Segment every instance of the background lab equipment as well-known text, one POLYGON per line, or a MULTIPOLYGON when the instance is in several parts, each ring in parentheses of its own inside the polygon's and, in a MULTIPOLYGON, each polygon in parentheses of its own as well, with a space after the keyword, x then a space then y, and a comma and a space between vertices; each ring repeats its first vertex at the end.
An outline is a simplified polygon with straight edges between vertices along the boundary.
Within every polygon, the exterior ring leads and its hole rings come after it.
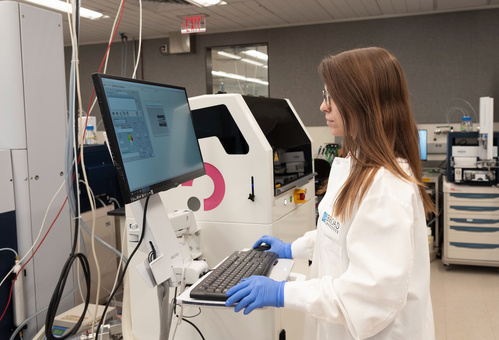
MULTIPOLYGON (((195 127, 206 168, 207 175, 161 194, 166 202, 169 209, 189 209, 193 211, 200 230, 200 243, 203 254, 211 269, 233 251, 251 247, 258 238, 265 234, 276 236, 286 242, 292 242, 306 232, 315 228, 315 196, 311 140, 301 120, 288 99, 281 99, 243 96, 238 94, 217 94, 189 98, 195 127)), ((207 338, 277 339, 284 329, 288 339, 302 338, 303 319, 298 312, 281 309, 265 309, 256 311, 247 316, 234 313, 232 309, 218 309, 202 308, 202 313, 193 320, 207 338)), ((196 339, 200 336, 184 323, 180 325, 178 336, 183 339, 196 339)), ((308 271, 308 262, 298 260, 292 271, 305 275, 308 271)), ((189 313, 198 310, 190 308, 184 313, 189 313)))
POLYGON ((480 127, 478 132, 450 132, 447 137, 447 165, 448 173, 447 180, 451 182, 474 185, 477 184, 484 184, 488 185, 498 183, 499 179, 499 160, 498 156, 499 138, 499 132, 493 132, 493 98, 487 97, 481 97, 479 114, 480 118, 480 127))
MULTIPOLYGON (((0 42, 2 49, 0 56, 0 148, 10 154, 8 164, 12 171, 11 177, 14 193, 15 228, 2 226, 2 239, 17 240, 17 250, 20 256, 24 256, 33 244, 39 231, 49 202, 63 183, 66 175, 64 165, 67 107, 64 61, 62 16, 56 13, 16 2, 0 1, 0 42)), ((65 196, 63 187, 48 211, 45 232, 61 207, 61 212, 44 244, 25 268, 24 284, 25 302, 24 317, 28 317, 47 306, 66 258, 70 251, 71 239, 69 209, 64 203, 65 196)), ((25 339, 31 339, 44 324, 46 313, 41 313, 29 322, 23 332, 25 339)), ((61 303, 61 310, 67 310, 74 306, 74 299, 72 295, 61 303)), ((0 328, 0 338, 8 339, 13 331, 0 328)), ((74 284, 73 276, 68 277, 66 293, 74 284)), ((0 299, 2 307, 7 304, 8 295, 1 294, 0 299)), ((2 181, 9 174, 1 171, 2 181)), ((3 319, 0 327, 7 324, 3 319)), ((6 282, 3 286, 11 286, 6 282)))
POLYGON ((496 184, 499 180, 499 160, 498 156, 499 132, 493 132, 493 98, 487 97, 481 97, 479 115, 480 119, 478 132, 449 132, 447 139, 447 163, 448 167, 447 176, 443 181, 444 203, 444 239, 442 263, 448 268, 452 264, 497 266, 499 261, 499 189, 496 184))
POLYGON ((442 262, 448 269, 451 264, 458 264, 488 266, 499 266, 499 188, 495 186, 484 186, 456 184, 444 179, 443 183, 444 201, 444 240, 442 262))

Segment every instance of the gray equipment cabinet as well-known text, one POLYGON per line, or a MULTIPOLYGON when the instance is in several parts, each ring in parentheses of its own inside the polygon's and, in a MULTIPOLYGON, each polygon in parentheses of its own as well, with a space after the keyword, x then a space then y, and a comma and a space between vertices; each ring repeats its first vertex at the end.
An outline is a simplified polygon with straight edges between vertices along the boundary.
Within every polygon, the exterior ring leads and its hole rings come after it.
POLYGON ((492 186, 478 186, 460 185, 451 183, 444 179, 443 187, 444 197, 444 249, 442 261, 447 268, 452 264, 488 266, 499 266, 499 188, 492 186))

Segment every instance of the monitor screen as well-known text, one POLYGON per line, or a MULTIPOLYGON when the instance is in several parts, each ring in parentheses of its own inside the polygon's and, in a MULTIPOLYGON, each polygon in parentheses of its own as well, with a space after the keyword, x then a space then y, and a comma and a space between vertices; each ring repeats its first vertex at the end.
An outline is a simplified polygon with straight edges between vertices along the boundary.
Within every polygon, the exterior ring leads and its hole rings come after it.
POLYGON ((129 203, 161 191, 167 190, 205 174, 203 160, 193 126, 191 113, 185 88, 101 74, 93 74, 92 76, 109 144, 118 175, 124 201, 129 203))
POLYGON ((427 130, 418 130, 419 137, 419 141, 420 159, 423 160, 427 161, 427 130))

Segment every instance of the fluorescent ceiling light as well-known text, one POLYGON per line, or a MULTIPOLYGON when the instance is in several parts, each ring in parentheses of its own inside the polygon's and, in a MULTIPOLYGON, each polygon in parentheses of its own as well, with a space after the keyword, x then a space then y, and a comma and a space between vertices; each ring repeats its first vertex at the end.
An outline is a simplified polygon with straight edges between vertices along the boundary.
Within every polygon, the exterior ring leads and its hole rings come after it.
POLYGON ((249 56, 262 60, 267 61, 268 59, 268 55, 262 52, 261 52, 254 50, 248 50, 246 51, 242 51, 242 53, 244 53, 248 55, 249 56))
POLYGON ((263 64, 259 62, 252 60, 244 58, 242 58, 241 61, 243 61, 247 63, 259 66, 263 66, 263 64))
MULTIPOLYGON (((28 2, 32 3, 53 9, 64 12, 71 13, 72 11, 72 5, 66 2, 61 1, 57 0, 25 0, 28 2)), ((84 8, 80 6, 80 16, 85 18, 92 19, 96 19, 106 17, 101 13, 84 8)))
POLYGON ((223 77, 240 80, 245 81, 252 82, 268 86, 269 82, 254 78, 248 78, 240 75, 218 71, 212 71, 212 75, 215 76, 223 77))
POLYGON ((238 60, 242 58, 241 57, 234 54, 229 53, 222 51, 221 51, 216 52, 220 55, 234 59, 238 60))
POLYGON ((216 5, 223 5, 227 3, 225 1, 217 0, 186 0, 189 2, 197 6, 202 7, 206 7, 216 5))

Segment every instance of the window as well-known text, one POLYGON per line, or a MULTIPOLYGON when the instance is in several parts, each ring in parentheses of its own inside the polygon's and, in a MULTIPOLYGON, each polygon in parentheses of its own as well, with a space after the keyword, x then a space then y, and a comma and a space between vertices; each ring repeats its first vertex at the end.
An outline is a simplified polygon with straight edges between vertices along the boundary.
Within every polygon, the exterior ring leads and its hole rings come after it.
POLYGON ((269 97, 268 64, 268 59, 267 44, 256 44, 252 45, 213 47, 207 49, 207 93, 238 93, 246 95, 269 97))

